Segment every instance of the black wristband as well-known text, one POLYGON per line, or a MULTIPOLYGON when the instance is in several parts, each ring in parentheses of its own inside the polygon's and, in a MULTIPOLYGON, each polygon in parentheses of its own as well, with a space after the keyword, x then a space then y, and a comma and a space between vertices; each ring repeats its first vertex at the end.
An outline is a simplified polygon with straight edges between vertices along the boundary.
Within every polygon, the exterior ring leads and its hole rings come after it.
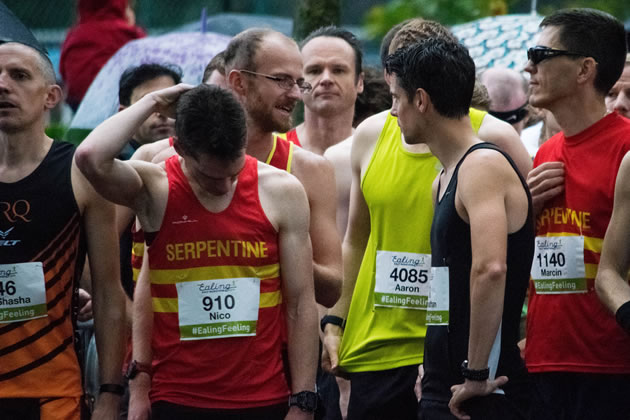
POLYGON ((627 332, 630 333, 630 301, 627 301, 618 308, 615 315, 617 323, 627 332))
POLYGON ((464 360, 461 366, 461 373, 464 378, 473 381, 486 381, 489 377, 489 368, 482 369, 478 370, 475 370, 468 368, 468 360, 464 360))
POLYGON ((320 327, 322 332, 324 332, 326 324, 331 324, 336 325, 343 329, 345 329, 345 320, 342 318, 332 315, 326 315, 321 319, 320 323, 320 327))
POLYGON ((108 383, 110 384, 101 384, 99 390, 99 394, 102 393, 106 392, 121 396, 124 394, 124 388, 122 385, 118 384, 114 384, 108 383))

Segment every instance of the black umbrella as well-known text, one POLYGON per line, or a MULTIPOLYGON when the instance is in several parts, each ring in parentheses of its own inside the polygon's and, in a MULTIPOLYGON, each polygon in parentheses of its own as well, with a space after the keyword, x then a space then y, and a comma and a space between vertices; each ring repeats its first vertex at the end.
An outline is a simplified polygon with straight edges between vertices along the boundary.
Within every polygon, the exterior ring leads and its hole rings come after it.
POLYGON ((46 48, 42 45, 39 42, 31 32, 15 15, 4 3, 0 2, 0 42, 16 42, 24 44, 33 48, 39 51, 44 55, 48 55, 46 48))

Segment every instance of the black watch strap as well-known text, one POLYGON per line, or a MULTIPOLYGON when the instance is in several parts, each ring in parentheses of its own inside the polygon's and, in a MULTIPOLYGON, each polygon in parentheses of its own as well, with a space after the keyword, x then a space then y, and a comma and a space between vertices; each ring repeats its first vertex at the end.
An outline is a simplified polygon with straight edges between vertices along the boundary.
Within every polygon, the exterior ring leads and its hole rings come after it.
POLYGON ((118 384, 107 383, 105 384, 101 384, 99 388, 99 394, 104 392, 111 393, 121 396, 124 394, 124 388, 122 385, 118 384))
POLYGON ((318 403, 318 393, 311 391, 303 391, 291 395, 288 403, 289 407, 296 406, 303 411, 312 413, 316 411, 318 403))
POLYGON ((464 378, 473 381, 486 381, 489 377, 489 368, 482 369, 478 370, 468 369, 468 360, 463 360, 461 367, 461 373, 464 378))
POLYGON ((324 332, 326 324, 331 324, 336 325, 343 329, 345 329, 345 320, 342 318, 337 316, 331 315, 326 315, 321 319, 320 323, 320 327, 322 332, 324 332))

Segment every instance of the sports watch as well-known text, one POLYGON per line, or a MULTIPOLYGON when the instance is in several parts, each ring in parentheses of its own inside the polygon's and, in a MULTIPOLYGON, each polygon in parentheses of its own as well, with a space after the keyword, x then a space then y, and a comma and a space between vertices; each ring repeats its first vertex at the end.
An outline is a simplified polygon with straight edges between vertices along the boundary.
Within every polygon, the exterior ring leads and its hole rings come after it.
POLYGON ((468 360, 463 360, 461 367, 461 373, 464 378, 473 381, 486 381, 489 377, 489 368, 482 369, 478 370, 468 369, 468 360))
POLYGON ((124 377, 130 380, 134 379, 140 372, 148 373, 147 374, 152 377, 152 369, 150 363, 143 363, 133 360, 129 364, 127 370, 124 377))
POLYGON ((317 408, 318 395, 316 392, 308 391, 303 391, 291 395, 288 403, 289 407, 295 406, 299 407, 303 411, 313 413, 317 408))

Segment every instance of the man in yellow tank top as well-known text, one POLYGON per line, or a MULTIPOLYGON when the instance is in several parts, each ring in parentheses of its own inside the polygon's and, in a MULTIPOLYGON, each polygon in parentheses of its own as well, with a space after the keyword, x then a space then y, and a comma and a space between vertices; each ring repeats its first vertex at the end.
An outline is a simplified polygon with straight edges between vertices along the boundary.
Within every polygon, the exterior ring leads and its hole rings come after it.
MULTIPOLYGON (((425 144, 409 145, 402 138, 396 118, 387 111, 368 118, 355 131, 351 157, 352 179, 349 222, 343 245, 344 280, 341 298, 322 323, 325 331, 323 362, 331 371, 351 377, 351 386, 348 419, 416 419, 417 398, 414 392, 418 365, 422 363, 424 339, 428 272, 430 268, 430 251, 429 236, 432 217, 431 185, 441 166, 425 144)), ((514 157, 524 174, 531 168, 531 162, 515 131, 508 125, 491 119, 483 112, 471 109, 471 124, 480 137, 498 143, 514 157)), ((446 28, 434 22, 415 19, 402 28, 393 39, 390 52, 428 37, 453 37, 446 28)))

